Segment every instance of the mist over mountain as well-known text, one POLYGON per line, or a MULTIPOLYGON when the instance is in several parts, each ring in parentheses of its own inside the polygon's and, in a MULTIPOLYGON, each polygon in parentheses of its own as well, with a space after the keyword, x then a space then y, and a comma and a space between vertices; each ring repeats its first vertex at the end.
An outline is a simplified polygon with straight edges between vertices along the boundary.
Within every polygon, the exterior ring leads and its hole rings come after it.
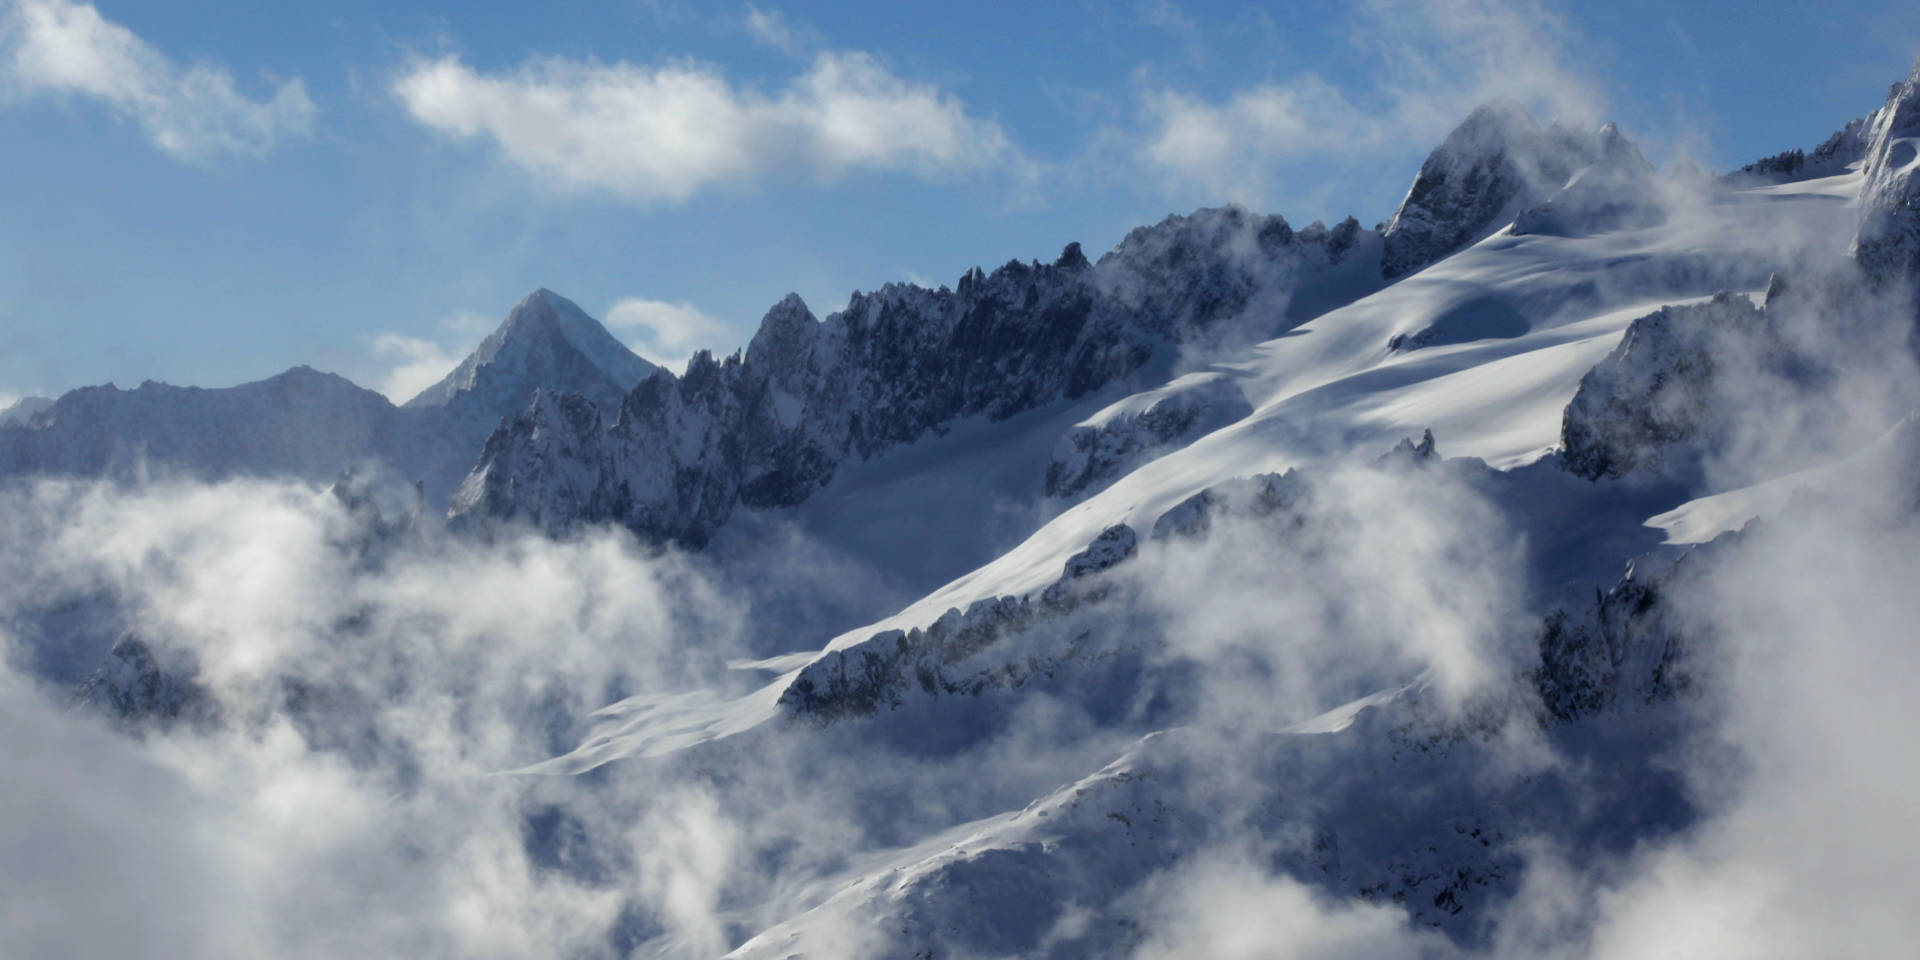
POLYGON ((1894 956, 1920 941, 1913 698, 1920 605, 1920 65, 1882 105, 1825 141, 1717 175, 1655 168, 1625 131, 1542 122, 1507 100, 1474 109, 1428 156, 1387 221, 1307 224, 1227 205, 1139 226, 1112 249, 970 269, 950 287, 888 283, 822 318, 796 294, 774 303, 742 351, 696 353, 680 375, 634 353, 563 295, 536 289, 444 379, 402 404, 307 366, 233 388, 95 386, 0 409, 0 733, 16 774, 0 797, 0 845, 18 896, 0 897, 0 940, 22 956, 1113 957, 1395 957, 1894 956))

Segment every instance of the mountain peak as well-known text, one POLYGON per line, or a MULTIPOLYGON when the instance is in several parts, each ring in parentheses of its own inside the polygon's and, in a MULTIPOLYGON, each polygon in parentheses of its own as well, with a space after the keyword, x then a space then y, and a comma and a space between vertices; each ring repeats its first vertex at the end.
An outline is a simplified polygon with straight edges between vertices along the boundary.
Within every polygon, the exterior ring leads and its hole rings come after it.
POLYGON ((1482 155, 1499 152, 1524 139, 1540 135, 1544 131, 1539 123, 1523 105, 1512 99, 1497 98, 1478 105, 1444 140, 1435 154, 1456 157, 1467 155, 1482 155))
POLYGON ((1862 217, 1854 243, 1858 263, 1877 281, 1891 281, 1920 277, 1920 61, 1905 81, 1892 86, 1887 104, 1869 118, 1863 167, 1866 181, 1859 198, 1862 217))
POLYGON ((1408 192, 1384 230, 1383 276, 1390 280, 1414 272, 1488 235, 1525 208, 1538 203, 1565 184, 1574 173, 1604 153, 1639 152, 1611 123, 1591 135, 1572 130, 1557 122, 1545 129, 1516 101, 1501 99, 1486 102, 1469 114, 1425 160, 1408 192))
POLYGON ((622 397, 655 369, 655 365, 635 355, 573 301, 542 286, 525 296, 491 334, 448 376, 405 403, 409 407, 468 405, 477 407, 476 415, 491 421, 524 404, 536 388, 581 394, 609 412, 617 408, 622 397))
POLYGON ((756 367, 784 367, 801 357, 821 324, 798 293, 789 293, 768 310, 747 348, 747 362, 756 367))

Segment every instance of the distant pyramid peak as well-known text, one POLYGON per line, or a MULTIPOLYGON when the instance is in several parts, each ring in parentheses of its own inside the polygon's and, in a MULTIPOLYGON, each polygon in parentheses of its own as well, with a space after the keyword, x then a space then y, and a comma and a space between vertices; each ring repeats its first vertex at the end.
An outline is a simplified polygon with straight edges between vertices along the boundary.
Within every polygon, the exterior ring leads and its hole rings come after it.
POLYGON ((636 355, 573 301, 543 286, 524 296, 495 330, 445 378, 405 403, 410 407, 443 406, 458 403, 478 403, 486 416, 497 417, 526 403, 535 389, 577 393, 610 410, 618 407, 619 399, 656 369, 655 365, 636 355))

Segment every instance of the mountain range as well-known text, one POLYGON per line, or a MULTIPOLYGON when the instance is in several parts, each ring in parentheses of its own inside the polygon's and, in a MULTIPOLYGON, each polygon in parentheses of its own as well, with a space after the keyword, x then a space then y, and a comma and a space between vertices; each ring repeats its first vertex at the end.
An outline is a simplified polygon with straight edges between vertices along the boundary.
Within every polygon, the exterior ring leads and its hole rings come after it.
MULTIPOLYGON (((756 847, 768 884, 726 888, 722 942, 730 957, 847 956, 850 929, 878 956, 1116 956, 1142 948, 1152 884, 1229 845, 1322 896, 1395 910, 1433 956, 1500 945, 1542 844, 1573 864, 1619 859, 1686 834, 1715 813, 1679 762, 1743 632, 1706 616, 1747 572, 1794 557, 1805 528, 1904 530, 1920 505, 1920 312, 1920 67, 1881 106, 1824 141, 1725 173, 1659 172, 1619 129, 1542 125, 1515 103, 1478 108, 1425 159, 1393 215, 1373 229, 1217 207, 1139 227, 1096 260, 1072 243, 1054 257, 968 271, 949 288, 890 283, 822 319, 796 295, 774 304, 742 351, 695 354, 679 375, 635 355, 564 296, 537 289, 447 377, 402 405, 306 366, 231 389, 88 387, 0 410, 0 480, 294 478, 346 504, 355 561, 377 571, 387 551, 617 536, 738 593, 746 650, 707 688, 660 691, 609 682, 585 712, 553 708, 549 751, 501 774, 591 781, 621 767, 704 778, 742 794, 755 753, 794 741, 855 765, 990 756, 1045 789, 941 811, 939 830, 876 801, 841 856, 805 861, 756 847), (1036 773, 998 751, 1015 732, 1045 741, 1060 764, 1036 773), (366 491, 384 479, 417 486, 427 506, 401 518, 366 491)), ((223 723, 217 686, 143 641, 137 615, 58 608, 17 619, 42 646, 91 637, 76 665, 40 668, 124 724, 223 723)), ((525 857, 592 889, 623 889, 567 815, 528 814, 525 857)), ((608 949, 663 956, 685 944, 622 912, 608 949)), ((288 666, 289 712, 355 711, 338 696, 288 666)), ((373 736, 338 748, 380 755, 373 736)))

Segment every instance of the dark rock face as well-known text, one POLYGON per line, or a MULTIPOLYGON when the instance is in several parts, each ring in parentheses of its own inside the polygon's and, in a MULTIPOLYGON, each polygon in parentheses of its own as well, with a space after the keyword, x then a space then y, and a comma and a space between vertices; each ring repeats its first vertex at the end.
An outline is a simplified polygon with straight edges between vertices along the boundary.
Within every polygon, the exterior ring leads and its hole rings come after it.
POLYGON ((1609 230, 1654 226, 1665 220, 1665 208, 1660 199, 1653 169, 1633 143, 1620 134, 1614 124, 1607 124, 1595 135, 1593 161, 1541 203, 1521 211, 1515 218, 1511 230, 1517 235, 1583 236, 1609 230))
POLYGON ((1384 229, 1383 277, 1392 280, 1420 269, 1488 234, 1522 209, 1540 202, 1601 154, 1601 137, 1573 132, 1557 125, 1544 130, 1517 102, 1497 101, 1478 107, 1424 162, 1405 198, 1384 229))
POLYGON ((1844 172, 1847 166, 1864 158, 1867 147, 1867 129, 1870 118, 1857 118, 1810 151, 1795 148, 1750 163, 1721 177, 1722 182, 1737 186, 1795 181, 1835 175, 1844 172))
MULTIPOLYGON (((950 609, 925 628, 883 631, 823 656, 802 668, 779 697, 782 709, 818 725, 900 708, 915 698, 981 694, 992 689, 1011 689, 1042 680, 1082 678, 1105 667, 1121 675, 1142 669, 1128 658, 1157 648, 1162 640, 1142 635, 1127 611, 1136 601, 1138 583, 1127 580, 1143 551, 1166 549, 1170 542, 1204 540, 1221 523, 1251 523, 1276 541, 1291 540, 1310 555, 1316 538, 1299 536, 1311 527, 1334 522, 1315 515, 1314 500, 1326 481, 1294 469, 1238 478, 1202 490, 1156 517, 1148 537, 1124 523, 1108 527, 1064 562, 1059 577, 1035 593, 984 598, 964 610, 950 609)), ((1377 469, 1477 481, 1489 470, 1480 461, 1442 461, 1430 431, 1417 442, 1408 437, 1374 463, 1377 469)))
POLYGON ((195 679, 190 669, 170 668, 159 660, 147 643, 130 632, 113 644, 108 662, 96 671, 75 691, 73 702, 100 710, 117 724, 138 729, 150 724, 163 728, 178 723, 207 724, 219 719, 218 705, 208 690, 195 679))
POLYGON ((1627 576, 1603 592, 1596 590, 1592 605, 1574 610, 1557 609, 1545 618, 1539 640, 1540 662, 1531 678, 1544 710, 1557 720, 1570 720, 1612 709, 1659 702, 1690 688, 1688 642, 1665 598, 1669 580, 1678 579, 1683 590, 1690 564, 1684 563, 1663 581, 1647 582, 1627 576))
POLYGON ((1862 221, 1855 242, 1856 259, 1869 278, 1881 284, 1909 283, 1920 277, 1920 63, 1903 83, 1893 86, 1887 105, 1868 118, 1868 138, 1864 164, 1866 179, 1861 195, 1862 221))
POLYGON ((1724 293, 1701 305, 1664 308, 1633 322, 1614 351, 1585 376, 1564 414, 1562 432, 1563 461, 1568 470, 1587 479, 1621 476, 1629 472, 1684 466, 1668 462, 1676 449, 1690 441, 1723 437, 1730 406, 1719 397, 1739 373, 1760 364, 1786 361, 1788 350, 1767 313, 1743 296, 1724 293))
POLYGON ((1249 415, 1254 409, 1231 379, 1221 374, 1203 374, 1173 384, 1119 410, 1109 408, 1097 422, 1082 423, 1065 435, 1055 449, 1045 477, 1045 495, 1056 498, 1074 498, 1096 492, 1142 463, 1249 415))
POLYGON ((1327 269, 1354 249, 1357 225, 1302 238, 1281 219, 1230 209, 1209 210, 1136 230, 1095 265, 1073 244, 1053 264, 1011 262, 989 274, 975 268, 951 290, 896 284, 853 296, 848 308, 821 323, 795 295, 774 306, 744 353, 721 360, 698 353, 682 378, 658 371, 624 397, 612 428, 594 435, 581 434, 527 412, 502 425, 454 503, 456 517, 527 520, 553 532, 581 522, 615 521, 650 539, 701 545, 738 505, 760 508, 796 505, 832 478, 837 465, 945 432, 958 418, 978 416, 997 421, 1057 400, 1081 398, 1144 366, 1157 351, 1199 337, 1231 321, 1273 336, 1284 329, 1283 292, 1302 275, 1327 269))

